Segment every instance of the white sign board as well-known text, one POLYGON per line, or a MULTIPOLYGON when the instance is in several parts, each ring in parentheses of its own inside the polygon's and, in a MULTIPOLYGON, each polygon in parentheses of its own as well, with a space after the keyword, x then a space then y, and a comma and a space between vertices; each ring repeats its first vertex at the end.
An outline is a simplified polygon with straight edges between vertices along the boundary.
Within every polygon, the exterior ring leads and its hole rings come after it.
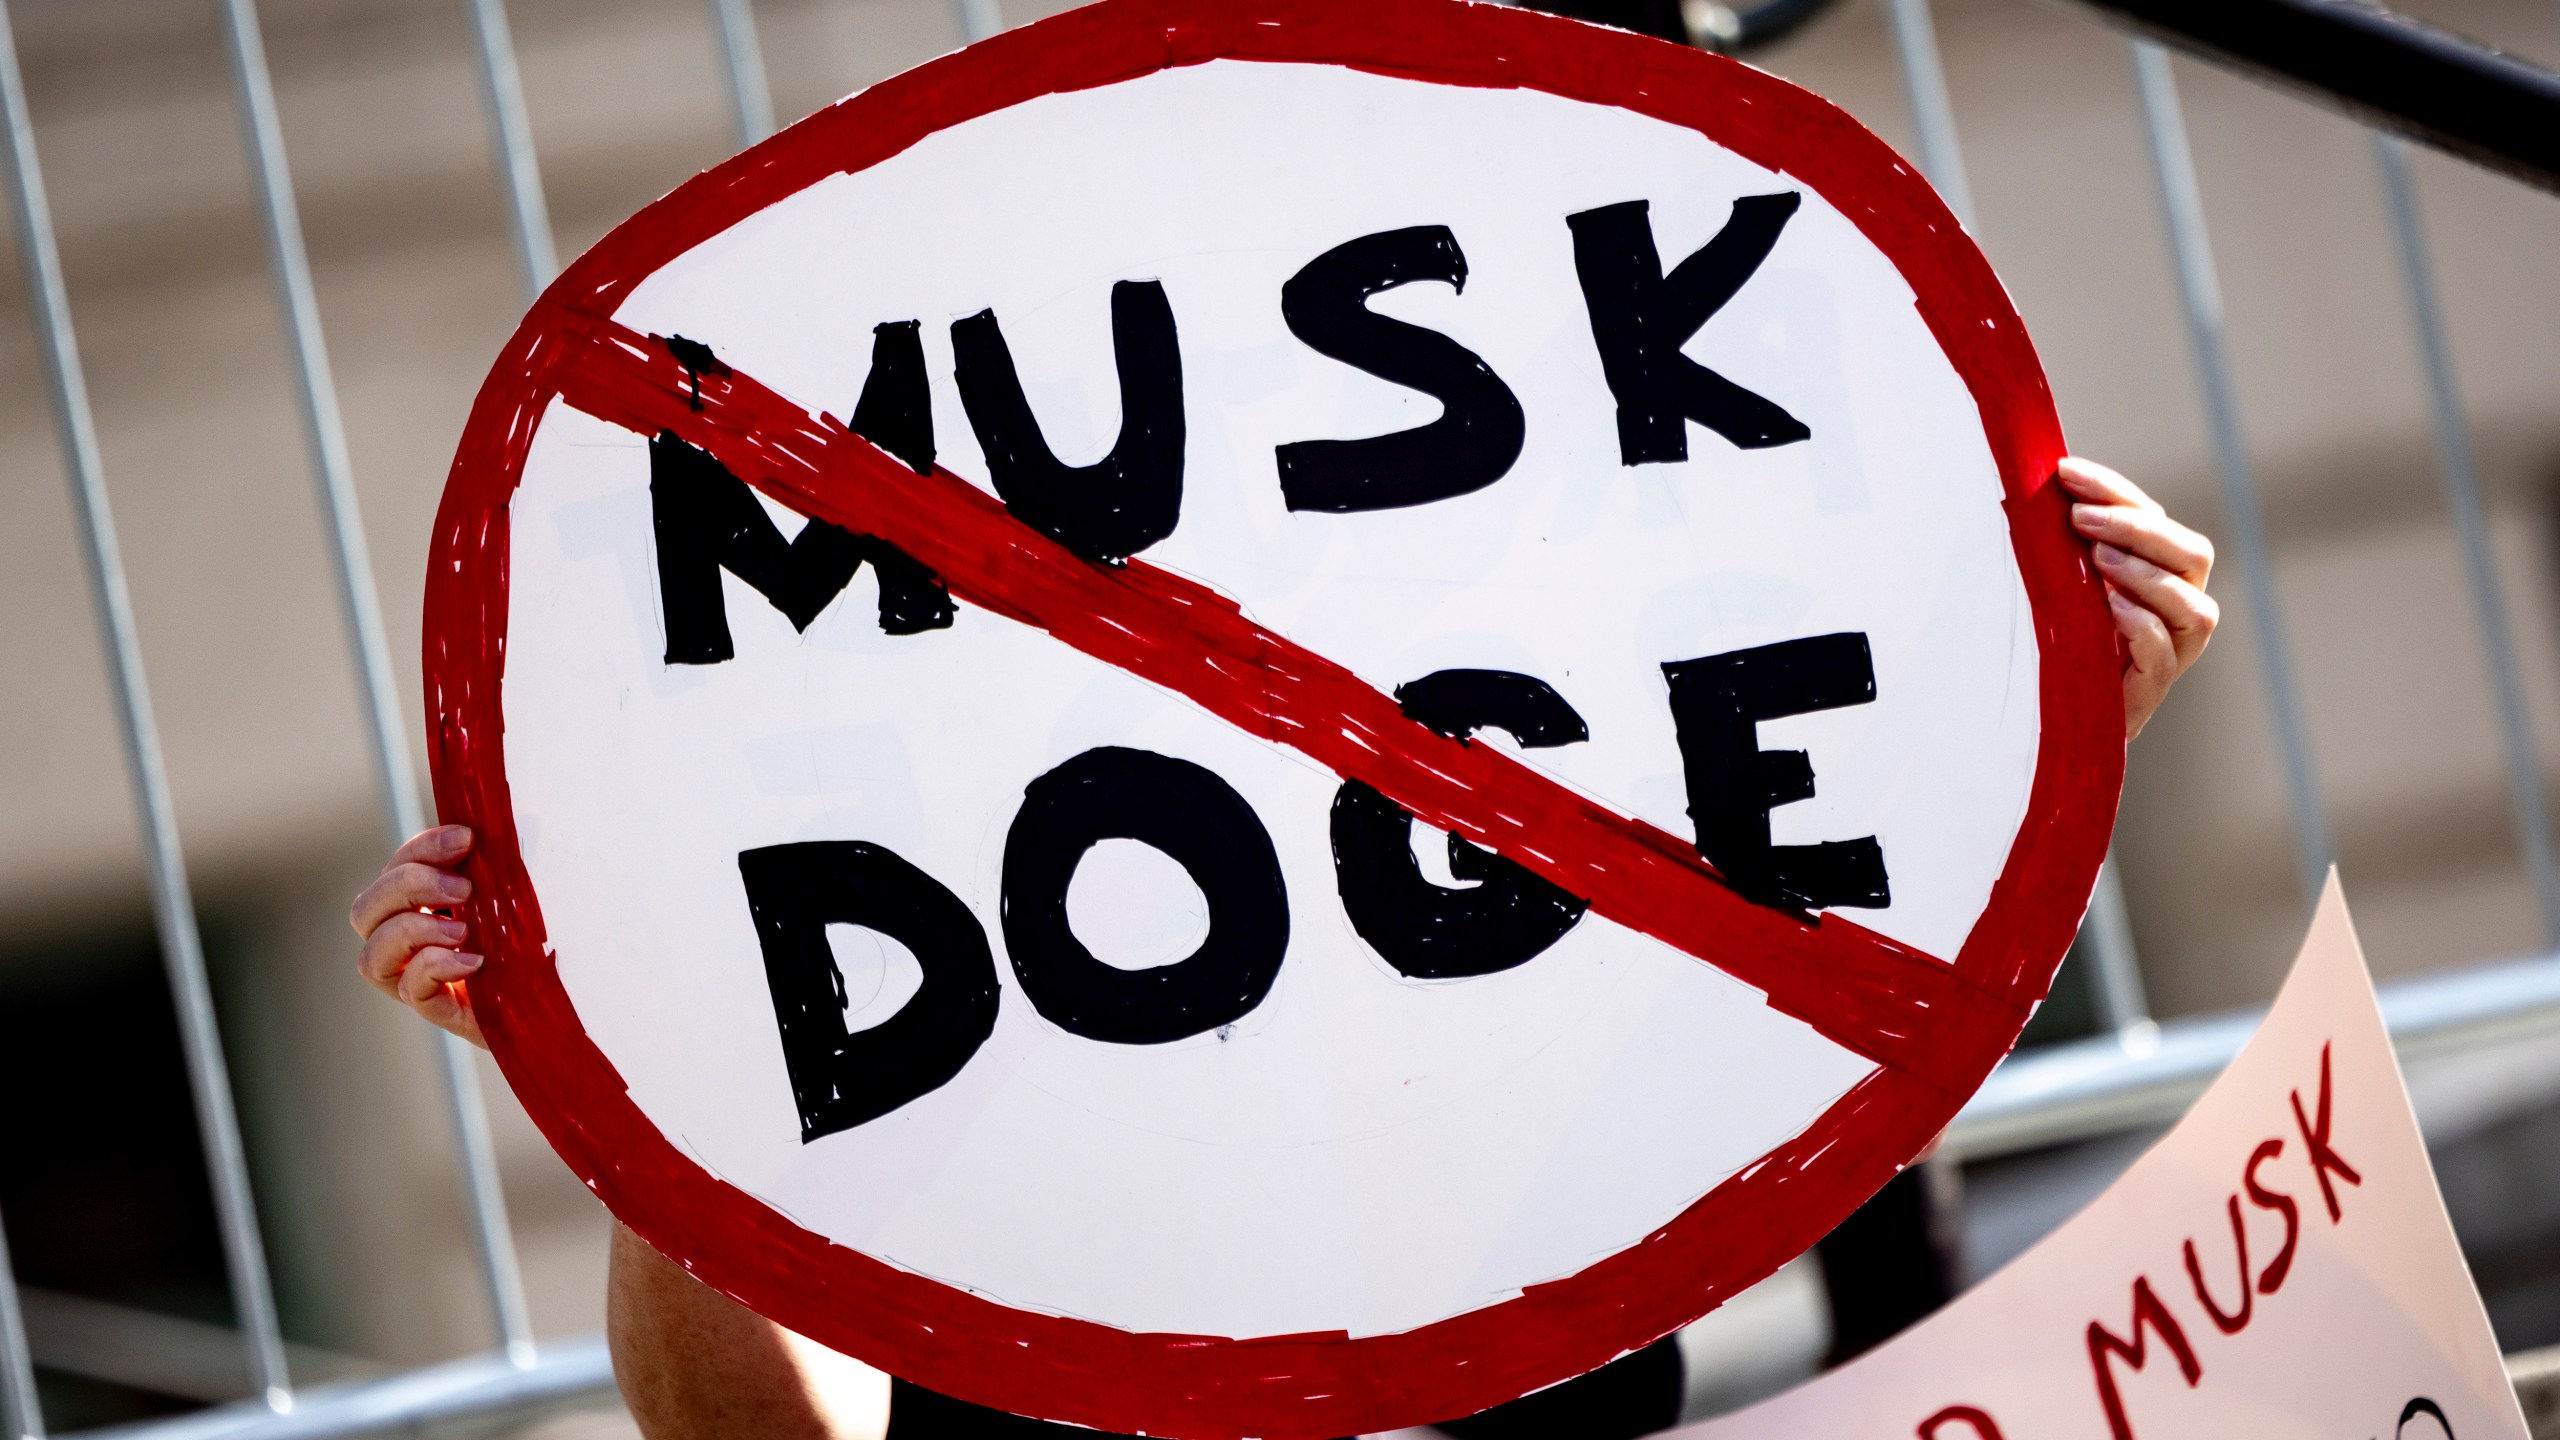
POLYGON ((1322 1436, 1471 1411, 1593 1367, 1688 1320, 1796 1255, 1925 1144, 2011 1042, 2067 943, 2105 841, 2122 759, 2113 631, 2049 473, 2061 442, 2031 349, 1983 260, 1909 168, 1826 103, 1730 61, 1492 6, 1289 2, 1261 8, 1106 5, 1012 33, 824 111, 642 212, 555 283, 492 374, 456 463, 431 570, 429 666, 442 811, 481 828, 482 1024, 547 1133, 628 1224, 708 1280, 812 1337, 963 1398, 1109 1428, 1322 1436))

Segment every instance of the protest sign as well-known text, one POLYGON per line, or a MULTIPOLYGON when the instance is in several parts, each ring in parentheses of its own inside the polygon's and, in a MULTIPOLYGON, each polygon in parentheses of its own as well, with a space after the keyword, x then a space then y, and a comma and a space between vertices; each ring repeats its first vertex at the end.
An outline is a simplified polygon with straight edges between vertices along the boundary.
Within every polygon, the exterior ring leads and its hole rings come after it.
POLYGON ((2079 1215, 1936 1315, 1838 1371, 1751 1409, 1675 1432, 1688 1440, 1884 1440, 2159 1440, 2227 1436, 2261 1440, 2525 1440, 2524 1419, 2445 1211, 2334 873, 2293 970, 2253 1040, 2176 1127, 2079 1215))
POLYGON ((2010 1044, 2066 947, 2104 849, 2123 757, 2114 632, 2051 472, 2062 443, 2033 350, 1985 261, 1916 174, 1828 103, 1722 58, 1497 6, 1295 0, 1195 7, 1121 0, 1022 29, 863 92, 696 179, 619 228, 550 287, 492 371, 455 462, 429 571, 427 673, 440 812, 478 827, 475 1007, 509 1078, 568 1162, 647 1240, 765 1315, 926 1386, 1017 1412, 1151 1434, 1325 1436, 1468 1413, 1591 1368, 1668 1332, 1796 1256, 1930 1140, 2010 1044))

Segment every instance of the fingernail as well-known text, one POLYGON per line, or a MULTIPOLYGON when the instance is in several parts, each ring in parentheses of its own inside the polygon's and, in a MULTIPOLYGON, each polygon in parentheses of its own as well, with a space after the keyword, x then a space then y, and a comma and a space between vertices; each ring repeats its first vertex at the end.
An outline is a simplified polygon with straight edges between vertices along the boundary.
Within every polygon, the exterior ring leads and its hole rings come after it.
POLYGON ((468 934, 468 926, 459 920, 445 919, 438 921, 438 933, 449 943, 458 942, 468 934))
POLYGON ((471 953, 457 953, 454 962, 455 968, 464 971, 476 971, 484 962, 485 956, 471 953))
POLYGON ((2105 567, 2114 568, 2123 564, 2127 558, 2124 552, 2107 543, 2100 542, 2093 545, 2093 554, 2098 564, 2105 567))
POLYGON ((457 900, 467 899, 471 893, 471 883, 467 877, 445 873, 440 876, 438 883, 438 893, 442 896, 457 900))
POLYGON ((2134 612, 2139 608, 2121 593, 2111 589, 2106 593, 2111 608, 2128 613, 2134 612))
POLYGON ((448 849, 457 849, 466 848, 472 840, 472 833, 468 827, 456 824, 441 827, 438 844, 448 849))

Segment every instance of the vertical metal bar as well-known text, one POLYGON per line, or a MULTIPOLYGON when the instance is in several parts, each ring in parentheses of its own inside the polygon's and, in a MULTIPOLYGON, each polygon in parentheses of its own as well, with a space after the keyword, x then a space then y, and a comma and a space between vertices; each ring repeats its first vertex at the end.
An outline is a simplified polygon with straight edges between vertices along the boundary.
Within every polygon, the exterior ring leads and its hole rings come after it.
POLYGON ((2221 292, 2169 53, 2151 41, 2131 41, 2133 67, 2146 133, 2184 307, 2191 350, 2220 475, 2230 531, 2240 553, 2244 586, 2256 619, 2258 650, 2283 774, 2304 904, 2314 903, 2334 849, 2324 799, 2318 787, 2310 735, 2288 633, 2278 599, 2263 512, 2240 425, 2236 393, 2227 351, 2221 292))
POLYGON ((557 256, 513 44, 503 0, 465 0, 472 24, 480 89, 491 132, 493 159, 499 172, 522 283, 528 300, 537 297, 557 271, 557 256))
MULTIPOLYGON (((390 842, 395 845, 425 826, 360 515, 262 40, 253 0, 220 0, 226 46, 297 385, 296 393, 331 538, 343 612, 360 681, 375 773, 390 842)), ((532 1354, 521 1281, 488 1132, 475 1058, 466 1042, 440 1031, 434 1045, 445 1104, 462 1153, 466 1213, 500 1333, 512 1359, 528 1364, 532 1354)))
POLYGON ((1006 28, 999 0, 955 0, 955 9, 965 43, 975 43, 999 33, 1006 28))
MULTIPOLYGON (((291 1397, 275 1307, 163 761, 75 336, 12 34, 0 7, 0 106, 8 129, 12 195, 22 260, 57 429, 72 484, 139 816, 155 917, 206 1153, 228 1273, 252 1376, 271 1409, 289 1410, 291 1397)), ((24 1364, 23 1335, 14 1335, 13 1366, 24 1364)), ((9 1329, 16 1332, 15 1291, 9 1289, 9 1329)), ((34 1410, 26 1409, 19 1423, 32 1423, 34 1410)))
MULTIPOLYGON (((28 1341, 4 1234, 0 1236, 0 1424, 9 1440, 43 1440, 44 1428, 40 1402, 33 1375, 28 1341)), ((0 15, 0 44, 6 44, 6 17, 0 15)))
MULTIPOLYGON (((1923 168, 1958 220, 1971 230, 1978 224, 1928 0, 1882 0, 1903 78, 1923 168)), ((2156 1043, 2157 1027, 2150 1019, 2117 865, 2111 850, 2105 859, 2081 934, 2093 972, 2096 1005, 2101 1023, 2131 1048, 2156 1043)))
POLYGON ((465 1194, 466 1215, 500 1344, 511 1366, 528 1370, 537 1362, 537 1348, 519 1260, 498 1171, 494 1145, 472 1046, 455 1035, 437 1030, 433 1042, 438 1056, 448 1121, 452 1126, 465 1194))
POLYGON ((1952 107, 1928 0, 1882 0, 1894 43, 1920 151, 1920 160, 1928 178, 1968 230, 1976 225, 1976 215, 1952 113, 1952 107))
POLYGON ((775 131, 775 120, 757 28, 750 0, 710 0, 716 31, 723 52, 735 125, 742 149, 763 139, 775 131))
MULTIPOLYGON (((1923 168, 1952 211, 1969 230, 1977 221, 1928 0, 1882 0, 1906 89, 1923 168)), ((2102 1025, 2133 1049, 2156 1043, 2158 1028, 2149 1015, 2118 868, 2109 849, 2082 930, 2086 955, 2094 971, 2096 1005, 2102 1025)))
POLYGON ((296 398, 329 526, 347 624, 354 640, 377 791, 395 843, 424 827, 413 771, 356 497, 341 417, 327 355, 253 0, 219 0, 243 131, 296 381, 296 398))
POLYGON ((2098 1022, 2129 1050, 2146 1051, 2157 1046, 2159 1027, 2150 1014, 2118 868, 2111 854, 2103 865, 2082 931, 2093 970, 2093 996, 2098 1022))
POLYGON ((2560 864, 2514 638, 2492 547, 2481 489, 2404 142, 2378 133, 2371 137, 2381 176, 2403 282, 2424 370, 2438 451, 2440 474, 2462 552, 2476 623, 2490 677, 2519 839, 2542 917, 2546 942, 2560 946, 2560 864))

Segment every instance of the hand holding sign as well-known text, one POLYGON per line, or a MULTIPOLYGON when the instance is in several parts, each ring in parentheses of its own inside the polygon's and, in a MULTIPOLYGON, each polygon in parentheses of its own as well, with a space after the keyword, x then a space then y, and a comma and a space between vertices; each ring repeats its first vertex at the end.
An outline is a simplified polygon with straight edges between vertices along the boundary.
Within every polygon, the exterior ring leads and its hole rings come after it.
POLYGON ((2064 459, 2057 476, 2079 502, 2073 506, 2073 526, 2093 543, 2095 560, 2108 581, 2109 605, 2128 649, 2125 684, 2127 738, 2138 735, 2177 678, 2199 658, 2218 623, 2218 606, 2205 592, 2215 553, 2207 538, 2168 516, 2159 504, 2115 471, 2075 458, 2064 459))
POLYGON ((660 201, 563 274, 498 362, 456 461, 430 570, 428 676, 440 811, 473 829, 473 1013, 552 1142, 637 1233, 774 1320, 936 1389, 1027 1413, 1159 1434, 1333 1435, 1479 1410, 1663 1335, 1799 1252, 1933 1136, 2013 1039, 2067 943, 2103 847, 2122 758, 2114 631, 2052 470, 2062 448, 2031 350, 1984 262, 1908 169, 1828 105, 1732 63, 1542 17, 1481 7, 1280 0, 1208 11, 1118 2, 1025 29, 866 92, 660 201))
POLYGON ((461 984, 485 958, 460 948, 469 941, 469 925, 455 913, 472 895, 472 882, 462 871, 473 839, 467 827, 447 825, 421 832, 398 848, 379 877, 351 905, 350 922, 363 942, 357 969, 367 982, 411 1007, 430 1022, 484 1048, 486 1044, 461 984))

